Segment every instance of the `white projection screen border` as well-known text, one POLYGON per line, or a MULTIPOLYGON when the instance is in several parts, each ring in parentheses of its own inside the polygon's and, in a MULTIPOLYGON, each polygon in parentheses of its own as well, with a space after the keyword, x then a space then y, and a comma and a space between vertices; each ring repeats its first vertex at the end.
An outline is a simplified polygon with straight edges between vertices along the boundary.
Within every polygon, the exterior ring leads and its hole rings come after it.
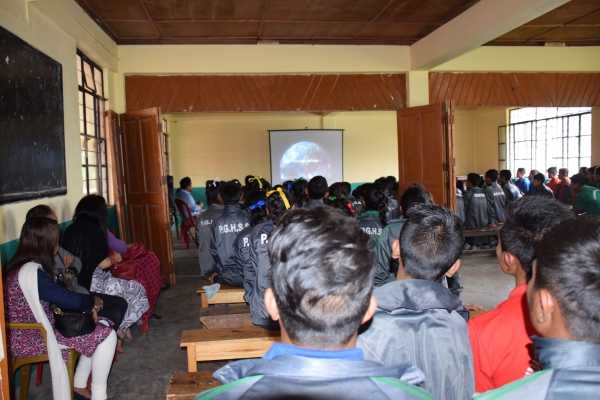
POLYGON ((343 181, 343 129, 290 129, 288 130, 269 130, 269 149, 272 184, 280 184, 287 180, 291 180, 302 177, 308 180, 314 176, 319 175, 325 176, 330 183, 343 181))

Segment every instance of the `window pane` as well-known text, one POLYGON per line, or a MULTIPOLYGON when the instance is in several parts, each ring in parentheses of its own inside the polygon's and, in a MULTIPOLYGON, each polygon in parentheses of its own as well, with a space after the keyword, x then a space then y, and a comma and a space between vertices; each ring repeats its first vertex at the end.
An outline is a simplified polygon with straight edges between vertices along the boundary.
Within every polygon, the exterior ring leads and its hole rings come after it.
POLYGON ((92 67, 89 63, 84 61, 83 65, 84 79, 85 86, 89 89, 93 91, 97 91, 96 90, 93 74, 92 67))
POLYGON ((90 180, 88 181, 89 185, 89 193, 92 194, 98 193, 98 189, 97 182, 96 180, 90 180))
POLYGON ((86 156, 86 151, 82 150, 81 153, 81 163, 85 165, 86 163, 87 165, 86 156))
POLYGON ((569 137, 568 142, 568 157, 578 157, 579 153, 579 138, 577 137, 569 137))
POLYGON ((95 83, 96 89, 99 95, 102 96, 103 96, 103 90, 102 73, 99 69, 95 69, 94 73, 95 77, 95 83))
POLYGON ((591 136, 581 136, 581 141, 580 156, 586 158, 591 157, 591 136))
POLYGON ((581 135, 591 135, 591 113, 589 113, 581 116, 581 135))
POLYGON ((97 151, 96 146, 96 139, 90 138, 88 138, 87 143, 87 150, 90 151, 96 152, 97 151))
POLYGON ((568 135, 571 137, 575 136, 579 136, 580 132, 579 131, 579 117, 569 117, 568 120, 568 135))
POLYGON ((88 164, 93 165, 97 165, 97 158, 96 153, 92 151, 88 151, 87 154, 88 160, 88 164))

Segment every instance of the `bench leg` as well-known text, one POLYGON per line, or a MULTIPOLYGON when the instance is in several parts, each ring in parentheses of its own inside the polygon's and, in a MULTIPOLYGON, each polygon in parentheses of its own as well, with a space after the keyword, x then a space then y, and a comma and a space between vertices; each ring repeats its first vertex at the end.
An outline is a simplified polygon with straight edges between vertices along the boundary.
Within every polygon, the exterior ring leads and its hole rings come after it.
POLYGON ((209 304, 208 303, 208 298, 206 294, 207 293, 200 293, 200 296, 201 308, 208 308, 209 304))
POLYGON ((187 356, 188 372, 193 373, 197 372, 197 371, 196 350, 194 345, 187 347, 187 356))
POLYGON ((30 384, 31 364, 28 364, 21 367, 20 376, 20 387, 19 400, 24 400, 28 399, 29 388, 30 384))

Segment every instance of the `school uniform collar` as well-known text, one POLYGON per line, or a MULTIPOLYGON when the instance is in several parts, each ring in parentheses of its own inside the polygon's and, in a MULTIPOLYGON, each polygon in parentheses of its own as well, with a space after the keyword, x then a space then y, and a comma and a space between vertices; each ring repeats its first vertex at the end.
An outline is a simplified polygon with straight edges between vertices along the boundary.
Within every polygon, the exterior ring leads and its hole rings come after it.
POLYGON ((541 363, 544 369, 559 369, 570 368, 593 367, 600 367, 600 344, 581 341, 556 339, 533 336, 533 340, 535 348, 535 353, 539 362, 541 363))
POLYGON ((278 343, 274 343, 263 357, 266 360, 271 360, 277 357, 285 355, 288 356, 296 356, 323 359, 335 359, 361 361, 365 358, 364 357, 362 350, 358 348, 354 348, 339 350, 333 350, 313 349, 300 347, 292 344, 278 343))

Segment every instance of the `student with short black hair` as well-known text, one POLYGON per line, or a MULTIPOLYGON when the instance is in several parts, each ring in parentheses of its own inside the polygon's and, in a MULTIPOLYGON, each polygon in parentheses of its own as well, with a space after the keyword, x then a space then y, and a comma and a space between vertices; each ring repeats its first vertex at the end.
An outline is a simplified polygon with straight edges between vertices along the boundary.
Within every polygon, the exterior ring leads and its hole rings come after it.
POLYGON ((452 211, 433 205, 416 205, 409 210, 399 238, 394 244, 400 256, 397 280, 375 289, 374 293, 378 306, 370 327, 359 336, 358 345, 364 352, 367 359, 382 363, 387 366, 403 363, 414 364, 426 374, 425 388, 437 399, 470 399, 474 391, 471 353, 466 320, 468 313, 459 298, 442 285, 443 277, 454 275, 461 267, 460 257, 464 246, 463 224, 452 211))
POLYGON ((294 203, 296 207, 300 208, 305 206, 308 200, 307 190, 308 182, 303 178, 299 178, 294 181, 293 186, 293 193, 294 203))
POLYGON ((518 187, 511 182, 512 175, 510 170, 504 170, 500 171, 499 180, 500 184, 504 191, 507 205, 511 203, 520 199, 522 195, 518 187))
POLYGON ((540 336, 533 337, 535 356, 541 367, 541 371, 497 390, 481 395, 478 399, 532 400, 563 399, 589 400, 599 398, 600 392, 600 222, 592 216, 569 220, 557 225, 545 235, 536 248, 537 260, 527 290, 527 297, 530 321, 540 336))
POLYGON ((579 215, 584 213, 589 215, 600 216, 600 190, 590 184, 586 176, 578 174, 571 178, 571 190, 572 194, 575 198, 574 205, 574 209, 579 215))
POLYGON ((400 206, 403 213, 399 218, 389 221, 388 225, 384 227, 380 236, 375 245, 374 251, 375 263, 375 275, 374 280, 375 286, 380 286, 395 281, 398 267, 398 255, 394 255, 393 244, 399 236, 403 225, 406 219, 406 213, 413 207, 420 204, 431 204, 432 202, 430 193, 421 185, 416 184, 408 187, 401 196, 400 202, 400 206))
MULTIPOLYGON (((475 230, 494 226, 495 220, 491 218, 495 213, 495 205, 492 198, 486 195, 484 189, 480 188, 481 176, 475 173, 470 173, 467 177, 467 190, 464 196, 465 212, 465 229, 470 229, 475 230)), ((476 237, 469 240, 466 248, 471 249, 473 247, 489 245, 489 239, 485 237, 476 237)))
POLYGON ((218 283, 222 283, 240 287, 243 285, 243 276, 242 269, 231 260, 234 255, 234 243, 239 233, 250 224, 248 213, 241 208, 240 201, 242 189, 240 182, 236 180, 232 180, 224 183, 219 188, 224 207, 221 215, 215 219, 212 228, 210 251, 215 263, 216 275, 214 280, 218 283))
POLYGON ((176 198, 182 200, 188 207, 193 216, 197 216, 202 210, 198 205, 192 195, 192 182, 191 178, 186 176, 180 180, 180 186, 177 190, 175 194, 176 198))
POLYGON ((541 173, 536 173, 533 178, 532 182, 533 182, 532 186, 528 195, 533 196, 541 196, 550 198, 554 198, 554 193, 545 183, 546 177, 541 173))
POLYGON ((489 202, 492 202, 494 207, 491 209, 494 211, 490 213, 489 218, 492 225, 499 223, 503 223, 505 219, 505 210, 507 202, 505 193, 501 186, 497 183, 498 177, 498 171, 494 169, 489 169, 485 175, 485 181, 486 185, 484 190, 489 202))
POLYGON ((423 374, 411 365, 384 367, 377 363, 364 360, 362 351, 355 347, 359 326, 370 319, 376 307, 372 294, 373 269, 368 248, 368 237, 360 229, 356 221, 326 206, 313 209, 296 209, 284 214, 273 232, 269 244, 272 285, 265 293, 265 305, 272 319, 279 322, 282 342, 273 345, 261 359, 236 361, 215 372, 214 376, 226 385, 200 394, 199 399, 263 399, 267 398, 356 399, 425 399, 430 398, 422 389, 411 385, 422 383, 423 374))
POLYGON ((571 181, 569 176, 569 172, 568 168, 560 168, 558 174, 558 178, 560 181, 559 185, 556 188, 554 192, 555 198, 562 203, 570 205, 572 204, 571 181))
POLYGON ((211 275, 216 271, 215 262, 210 250, 210 245, 212 234, 212 228, 214 220, 220 216, 223 211, 223 207, 219 192, 220 182, 213 180, 207 180, 205 186, 205 193, 207 201, 207 209, 200 214, 197 220, 196 227, 196 232, 198 243, 198 259, 200 268, 201 276, 206 277, 211 275))
POLYGON ((555 194, 557 189, 557 188, 560 184, 560 180, 558 177, 558 171, 557 167, 549 167, 547 171, 548 178, 547 185, 555 194))
POLYGON ((328 184, 326 179, 322 176, 314 176, 308 183, 307 188, 308 200, 304 207, 309 209, 324 206, 323 198, 327 196, 328 190, 328 184))
POLYGON ((363 193, 363 197, 365 206, 358 218, 359 227, 371 238, 370 243, 372 247, 375 245, 377 239, 381 236, 383 228, 385 227, 387 222, 386 218, 388 209, 387 208, 387 196, 374 184, 369 183, 364 186, 363 193))
POLYGON ((507 300, 501 303, 494 309, 469 320, 469 331, 473 354, 476 387, 477 393, 495 388, 525 376, 530 368, 531 355, 528 348, 531 343, 530 336, 535 333, 527 317, 527 307, 525 299, 525 293, 535 257, 535 246, 548 230, 565 220, 573 219, 574 215, 567 207, 552 199, 539 196, 526 196, 509 207, 507 220, 499 233, 499 241, 496 253, 501 271, 514 277, 515 287, 510 293, 507 300))

